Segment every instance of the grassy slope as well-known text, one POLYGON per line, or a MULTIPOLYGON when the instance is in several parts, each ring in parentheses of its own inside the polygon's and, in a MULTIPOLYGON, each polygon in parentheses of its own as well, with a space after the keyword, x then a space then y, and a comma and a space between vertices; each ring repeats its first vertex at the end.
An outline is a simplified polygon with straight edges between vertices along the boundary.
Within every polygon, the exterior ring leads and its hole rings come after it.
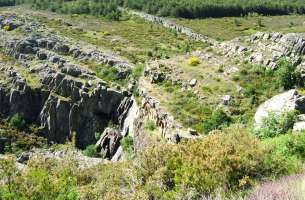
POLYGON ((188 45, 194 48, 201 48, 203 44, 196 42, 190 41, 187 39, 179 36, 165 28, 153 24, 147 23, 141 19, 124 15, 121 21, 110 21, 106 19, 85 15, 62 15, 45 12, 28 11, 35 15, 39 20, 50 28, 62 35, 70 38, 99 46, 105 49, 109 49, 117 53, 135 63, 140 61, 144 62, 149 57, 148 55, 149 51, 153 57, 165 57, 185 53, 185 50, 188 45), (66 25, 64 22, 68 22, 72 24, 72 27, 66 25))
POLYGON ((258 31, 283 32, 283 33, 292 32, 305 32, 305 15, 289 15, 287 16, 266 16, 232 17, 218 18, 198 19, 194 20, 182 19, 174 19, 177 23, 193 29, 198 32, 209 37, 220 40, 228 40, 232 39, 236 37, 249 35, 253 34, 258 31))

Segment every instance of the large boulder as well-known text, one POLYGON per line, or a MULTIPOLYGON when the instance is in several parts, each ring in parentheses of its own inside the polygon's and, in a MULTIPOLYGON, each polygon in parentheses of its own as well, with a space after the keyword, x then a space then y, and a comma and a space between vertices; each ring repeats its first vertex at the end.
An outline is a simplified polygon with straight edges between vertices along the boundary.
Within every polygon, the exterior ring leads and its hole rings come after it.
POLYGON ((291 89, 293 90, 290 90, 275 96, 272 98, 268 100, 261 105, 259 107, 255 115, 255 122, 258 126, 262 124, 264 118, 268 117, 269 113, 281 114, 282 113, 292 111, 298 111, 301 113, 305 113, 305 96, 300 95, 295 89, 291 89))
MULTIPOLYGON (((117 156, 115 157, 120 157, 122 156, 116 155, 117 152, 120 146, 120 142, 122 138, 122 136, 120 132, 120 130, 113 128, 106 128, 98 142, 96 143, 96 147, 101 153, 104 158, 112 159, 115 155, 117 156)), ((120 154, 119 152, 118 154, 120 154)))

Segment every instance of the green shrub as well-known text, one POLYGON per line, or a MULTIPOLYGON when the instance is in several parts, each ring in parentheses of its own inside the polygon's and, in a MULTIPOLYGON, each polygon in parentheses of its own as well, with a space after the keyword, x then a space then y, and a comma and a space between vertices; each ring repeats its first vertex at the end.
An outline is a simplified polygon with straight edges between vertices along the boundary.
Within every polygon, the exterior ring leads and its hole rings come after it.
POLYGON ((145 125, 145 129, 150 131, 154 131, 156 129, 156 125, 154 121, 150 120, 146 121, 145 125))
POLYGON ((124 137, 121 141, 121 143, 120 141, 122 147, 124 151, 130 151, 128 150, 133 149, 133 138, 130 136, 126 136, 128 137, 124 137))
MULTIPOLYGON (((200 140, 192 140, 175 145, 167 145, 161 144, 150 148, 141 153, 137 161, 135 170, 139 179, 142 180, 145 189, 152 197, 152 199, 163 199, 167 195, 171 196, 176 193, 184 193, 180 190, 190 191, 191 189, 195 194, 206 195, 213 195, 219 188, 235 191, 251 187, 256 181, 269 176, 277 176, 288 173, 288 162, 273 154, 272 158, 270 158, 272 151, 260 142, 260 141, 240 127, 233 127, 208 136, 200 140)), ((194 197, 196 200, 199 196, 194 197)))
POLYGON ((25 121, 20 114, 16 114, 12 116, 9 120, 9 127, 19 130, 24 130, 26 127, 26 123, 25 121))
POLYGON ((222 73, 224 72, 224 65, 220 65, 217 71, 217 72, 222 73))
POLYGON ((270 139, 265 140, 264 143, 273 147, 274 151, 278 152, 282 156, 287 158, 296 156, 299 160, 305 161, 305 132, 299 132, 301 133, 297 133, 282 135, 278 137, 270 139))
POLYGON ((270 153, 267 157, 266 162, 273 170, 269 173, 286 174, 302 172, 305 159, 305 132, 300 132, 302 133, 297 133, 282 135, 274 138, 270 138, 263 141, 263 143, 266 147, 270 149, 270 153), (274 160, 277 160, 277 167, 274 166, 274 160), (276 167, 276 171, 274 170, 276 167))
POLYGON ((36 200, 42 200, 40 199, 49 200, 53 199, 60 200, 79 200, 80 196, 77 190, 75 176, 74 177, 75 168, 71 162, 67 161, 63 161, 59 162, 51 159, 47 161, 40 160, 30 161, 25 170, 17 171, 15 159, 7 158, 0 160, 0 172, 2 178, 0 184, 0 199, 7 200, 19 199, 36 200))
POLYGON ((141 77, 142 74, 144 69, 144 65, 143 64, 139 64, 137 65, 136 65, 133 69, 132 73, 133 77, 137 79, 141 77))
POLYGON ((99 132, 95 132, 95 138, 97 142, 101 137, 101 133, 99 132))
POLYGON ((269 113, 267 118, 263 119, 263 120, 262 124, 258 127, 254 127, 253 132, 257 136, 262 139, 275 137, 284 134, 288 133, 293 127, 294 124, 297 118, 297 112, 291 111, 292 112, 287 112, 283 113, 280 115, 278 115, 274 113, 269 113))
POLYGON ((300 73, 292 63, 286 60, 282 60, 278 62, 277 67, 276 75, 278 84, 286 90, 291 89, 296 86, 303 86, 301 75, 300 73))
POLYGON ((236 18, 234 18, 234 22, 235 26, 241 26, 242 25, 240 20, 236 18))
POLYGON ((203 127, 204 133, 208 133, 213 130, 220 129, 224 127, 227 127, 232 121, 231 117, 226 114, 223 110, 219 109, 213 112, 210 118, 204 120, 203 125, 203 127))
POLYGON ((133 144, 134 146, 134 141, 132 137, 130 136, 126 136, 128 137, 124 137, 120 142, 121 146, 122 146, 123 150, 125 153, 127 158, 130 159, 132 156, 134 149, 133 144))
POLYGON ((262 19, 260 18, 258 18, 257 23, 259 27, 264 27, 263 22, 262 24, 262 19))
POLYGON ((100 154, 98 153, 96 148, 95 145, 90 145, 88 146, 87 146, 85 150, 83 152, 84 155, 90 157, 100 157, 100 154))

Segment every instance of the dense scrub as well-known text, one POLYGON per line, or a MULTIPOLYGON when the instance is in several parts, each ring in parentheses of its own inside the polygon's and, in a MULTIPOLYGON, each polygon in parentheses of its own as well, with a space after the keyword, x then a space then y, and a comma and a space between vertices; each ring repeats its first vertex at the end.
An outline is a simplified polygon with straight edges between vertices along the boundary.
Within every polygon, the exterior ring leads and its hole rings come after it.
POLYGON ((4 149, 1 150, 4 152, 1 152, 0 148, 0 153, 7 153, 13 153, 17 155, 22 152, 25 151, 29 150, 33 148, 38 148, 47 147, 48 143, 47 139, 44 138, 40 135, 42 135, 39 130, 35 125, 30 125, 26 126, 23 121, 21 117, 20 119, 16 114, 15 117, 13 117, 7 122, 3 120, 0 120, 0 138, 7 138, 8 140, 9 141, 4 144, 4 149))
MULTIPOLYGON (((54 160, 40 161, 32 161, 27 169, 21 173, 17 173, 12 159, 0 160, 0 172, 5 183, 0 182, 0 199, 8 199, 102 199, 197 199, 223 191, 228 195, 232 192, 249 189, 258 181, 271 177, 275 177, 299 171, 300 164, 304 161, 304 132, 297 135, 290 134, 261 142, 243 128, 239 127, 233 127, 220 132, 216 132, 201 140, 186 141, 176 145, 157 143, 142 152, 132 161, 100 165, 91 169, 77 170, 73 160, 58 161, 54 160)), ((130 148, 131 141, 124 143, 124 148, 130 148)))
POLYGON ((131 8, 136 9, 142 10, 153 14, 157 14, 161 16, 170 16, 188 18, 202 18, 213 17, 236 16, 240 16, 255 12, 260 14, 267 15, 280 15, 294 13, 305 13, 305 1, 303 0, 289 1, 291 0, 254 0, 250 1, 244 0, 222 0, 218 1, 206 0, 191 0, 187 1, 181 0, 172 0, 168 1, 162 0, 124 0, 125 5, 131 8))
POLYGON ((297 116, 298 112, 292 111, 284 113, 280 115, 274 113, 270 113, 268 117, 263 120, 263 124, 259 127, 254 128, 253 133, 262 139, 275 137, 281 135, 289 133, 292 130, 293 126, 297 119, 297 116))

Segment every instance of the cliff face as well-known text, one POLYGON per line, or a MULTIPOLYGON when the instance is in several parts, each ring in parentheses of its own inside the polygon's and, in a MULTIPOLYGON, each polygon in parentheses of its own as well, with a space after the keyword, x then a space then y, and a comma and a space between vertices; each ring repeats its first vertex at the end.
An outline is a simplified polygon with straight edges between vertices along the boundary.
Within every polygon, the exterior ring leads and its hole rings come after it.
POLYGON ((19 35, 10 34, 10 31, 1 31, 1 37, 0 41, 2 61, 0 63, 1 76, 0 87, 0 114, 1 118, 7 118, 18 113, 29 123, 36 123, 40 125, 46 137, 51 141, 58 143, 64 143, 75 134, 76 142, 76 146, 84 149, 87 145, 94 144, 96 140, 95 135, 96 132, 103 132, 110 122, 116 124, 121 123, 123 128, 125 118, 130 106, 123 106, 128 100, 130 103, 130 93, 121 89, 115 89, 98 77, 98 71, 92 70, 87 63, 94 63, 95 66, 102 66, 116 69, 118 79, 124 79, 128 77, 132 67, 126 62, 113 56, 102 52, 96 49, 88 48, 84 50, 73 42, 55 35, 51 35, 46 29, 42 28, 34 21, 30 24, 24 23, 24 18, 20 18, 16 15, 6 15, 1 17, 7 19, 0 21, 3 23, 10 19, 12 24, 18 21, 18 26, 9 25, 14 29, 19 26, 22 27, 23 35, 19 35))

